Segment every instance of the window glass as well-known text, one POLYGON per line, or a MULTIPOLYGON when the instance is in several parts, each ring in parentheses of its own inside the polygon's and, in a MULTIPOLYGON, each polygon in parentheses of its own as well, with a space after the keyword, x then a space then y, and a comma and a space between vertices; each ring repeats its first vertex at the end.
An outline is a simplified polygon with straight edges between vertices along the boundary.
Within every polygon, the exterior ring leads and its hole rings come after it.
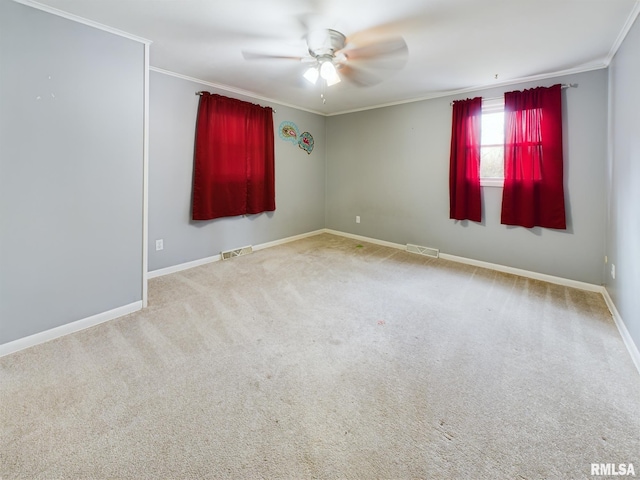
POLYGON ((494 179, 504 179, 504 113, 502 105, 489 105, 483 108, 481 131, 481 145, 480 174, 481 178, 494 179))

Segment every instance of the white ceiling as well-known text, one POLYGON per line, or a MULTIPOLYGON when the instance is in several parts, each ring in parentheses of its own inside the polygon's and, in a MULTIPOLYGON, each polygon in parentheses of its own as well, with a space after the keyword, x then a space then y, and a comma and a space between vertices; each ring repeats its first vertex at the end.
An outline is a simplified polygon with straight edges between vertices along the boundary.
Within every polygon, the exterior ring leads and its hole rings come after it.
POLYGON ((150 66, 197 79, 238 92, 324 114, 332 114, 442 95, 446 93, 470 91, 478 88, 606 67, 640 10, 640 1, 632 0, 385 0, 116 0, 40 0, 39 3, 152 41, 150 49, 150 66), (370 41, 394 35, 403 35, 408 47, 408 60, 400 71, 381 71, 385 80, 374 86, 363 87, 344 81, 325 90, 326 105, 320 99, 321 87, 309 84, 301 77, 307 66, 291 59, 246 61, 242 50, 300 56, 306 55, 305 27, 311 20, 340 31, 349 37, 357 33, 360 41, 370 41))

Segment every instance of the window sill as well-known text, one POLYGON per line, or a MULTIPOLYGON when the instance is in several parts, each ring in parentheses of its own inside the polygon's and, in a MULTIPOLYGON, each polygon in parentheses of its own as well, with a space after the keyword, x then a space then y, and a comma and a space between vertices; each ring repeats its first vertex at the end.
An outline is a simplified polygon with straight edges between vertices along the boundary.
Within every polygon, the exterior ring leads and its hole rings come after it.
POLYGON ((481 187, 495 187, 502 188, 504 184, 504 179, 500 178, 482 178, 481 177, 480 182, 481 187))

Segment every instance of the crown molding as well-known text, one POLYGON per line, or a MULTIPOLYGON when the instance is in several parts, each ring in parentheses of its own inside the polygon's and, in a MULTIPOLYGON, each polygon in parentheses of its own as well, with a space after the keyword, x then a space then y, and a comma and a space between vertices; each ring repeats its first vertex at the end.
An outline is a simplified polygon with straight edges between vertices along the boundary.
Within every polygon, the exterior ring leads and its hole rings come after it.
POLYGON ((570 75, 588 72, 607 68, 608 65, 603 63, 596 63, 570 69, 542 74, 516 78, 511 80, 489 84, 479 85, 462 89, 455 90, 443 91, 420 97, 394 102, 356 109, 327 114, 324 116, 334 116, 376 109, 405 104, 413 103, 440 98, 454 96, 458 96, 473 92, 488 90, 493 88, 513 85, 570 75))
POLYGON ((214 88, 274 104, 280 105, 322 116, 328 117, 377 109, 398 105, 413 103, 439 98, 462 95, 467 93, 491 89, 497 87, 513 85, 586 72, 595 70, 604 69, 608 66, 603 63, 598 63, 571 69, 543 74, 519 78, 489 85, 480 85, 463 89, 440 92, 425 96, 355 109, 332 113, 325 113, 290 104, 283 103, 277 100, 270 98, 261 96, 253 92, 236 88, 222 84, 218 84, 164 69, 156 67, 150 66, 149 70, 159 73, 194 82, 214 88))
POLYGON ((633 8, 628 17, 624 25, 607 56, 605 58, 605 63, 607 67, 608 67, 629 32, 633 26, 633 25, 640 14, 640 1, 636 1, 633 8))
POLYGON ((142 43, 146 45, 151 45, 152 41, 114 28, 64 11, 30 0, 12 0, 15 2, 21 4, 61 17, 101 30, 142 43))
POLYGON ((171 76, 196 83, 209 86, 210 87, 239 95, 250 97, 250 98, 273 104, 279 105, 323 116, 327 115, 325 113, 304 108, 296 105, 284 103, 280 101, 270 98, 261 96, 253 92, 237 88, 222 84, 218 84, 164 69, 158 67, 150 66, 148 70, 171 76))

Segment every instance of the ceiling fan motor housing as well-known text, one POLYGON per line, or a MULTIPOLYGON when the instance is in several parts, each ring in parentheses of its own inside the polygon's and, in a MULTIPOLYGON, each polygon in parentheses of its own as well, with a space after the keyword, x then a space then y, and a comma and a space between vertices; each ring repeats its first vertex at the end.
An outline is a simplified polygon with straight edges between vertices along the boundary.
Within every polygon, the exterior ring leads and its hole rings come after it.
POLYGON ((328 58, 333 58, 336 52, 344 48, 346 43, 346 38, 344 34, 332 29, 323 29, 310 32, 307 36, 308 50, 310 55, 319 59, 322 57, 328 58))

